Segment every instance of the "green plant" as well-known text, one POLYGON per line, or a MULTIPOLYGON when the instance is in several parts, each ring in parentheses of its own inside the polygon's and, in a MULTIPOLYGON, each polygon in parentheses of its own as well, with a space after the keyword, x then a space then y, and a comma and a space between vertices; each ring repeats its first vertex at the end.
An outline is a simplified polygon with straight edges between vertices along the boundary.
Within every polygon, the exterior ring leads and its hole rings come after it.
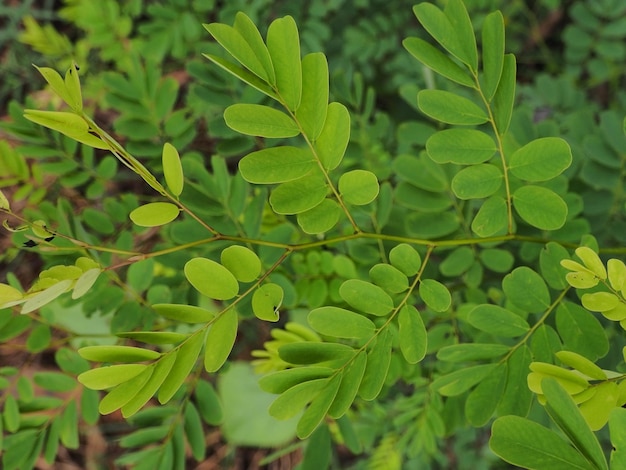
MULTIPOLYGON (((296 435, 306 441, 301 468, 339 467, 337 445, 364 457, 354 468, 493 467, 498 457, 525 468, 609 468, 601 442, 594 433, 609 423, 612 469, 623 467, 624 357, 617 341, 626 320, 626 265, 616 258, 604 263, 597 253, 608 250, 624 214, 623 169, 618 165, 625 131, 616 111, 602 112, 597 133, 583 139, 574 135, 595 112, 570 114, 582 97, 564 87, 563 101, 533 93, 538 103, 551 98, 555 116, 574 116, 572 122, 534 121, 529 105, 516 105, 516 58, 505 52, 504 17, 497 11, 483 17, 478 41, 463 1, 449 0, 443 10, 428 2, 412 8, 429 39, 409 37, 403 47, 429 69, 423 73, 428 87, 402 86, 402 96, 426 117, 397 122, 375 108, 373 91, 355 74, 339 92, 352 109, 332 99, 326 55, 315 51, 301 57, 298 28, 290 15, 273 20, 264 39, 248 15, 237 13, 233 26, 215 22, 204 26, 225 52, 204 54, 210 62, 251 87, 245 103, 234 97, 222 98, 228 146, 208 161, 196 151, 182 152, 196 133, 187 109, 175 110, 176 83, 136 59, 126 78, 108 74, 108 103, 126 111, 113 128, 129 142, 124 146, 103 129, 85 110, 76 65, 63 77, 51 68, 38 69, 69 111, 29 109, 12 124, 14 133, 42 147, 62 144, 65 152, 50 150, 54 173, 86 189, 85 208, 77 214, 66 197, 44 201, 20 214, 3 194, 0 201, 16 243, 47 254, 45 267, 27 290, 13 274, 0 287, 0 339, 13 342, 24 332, 28 356, 55 347, 56 371, 38 371, 31 376, 16 367, 0 368, 0 387, 17 391, 3 396, 4 468, 31 468, 40 455, 53 463, 59 446, 79 447, 79 422, 94 425, 100 415, 120 411, 134 429, 119 440, 125 451, 116 464, 136 468, 185 468, 186 445, 197 462, 206 456, 204 426, 222 423, 231 442, 282 447, 296 435), (273 417, 293 420, 278 432, 243 432, 227 418, 247 402, 262 403, 268 396, 257 390, 242 397, 239 381, 277 396, 268 409, 273 417), (279 322, 248 356, 238 350, 249 323, 279 322), (107 191, 105 182, 116 173, 147 184, 157 198, 137 190, 118 195, 107 191), (593 172, 594 164, 619 171, 610 187, 593 172), (488 450, 471 451, 495 415, 488 450), (599 189, 610 194, 610 206, 590 213, 599 189), (440 451, 448 440, 465 463, 447 461, 440 451), (246 358, 262 376, 257 379, 249 367, 227 361, 230 355, 246 358), (226 157, 249 149, 231 173, 226 157), (97 150, 112 152, 91 172, 97 150), (605 224, 590 235, 594 214, 605 224), (549 418, 564 435, 545 428, 549 418), (145 165, 132 154, 153 157, 145 165), (33 123, 63 134, 52 134, 33 123)), ((225 80, 195 91, 213 97, 218 89, 241 90, 225 80)), ((237 417, 251 427, 264 420, 247 414, 237 417)), ((13 169, 20 182, 30 179, 27 171, 13 169)), ((193 109, 209 119, 218 111, 209 110, 193 109)), ((194 64, 197 77, 211 76, 194 64)))

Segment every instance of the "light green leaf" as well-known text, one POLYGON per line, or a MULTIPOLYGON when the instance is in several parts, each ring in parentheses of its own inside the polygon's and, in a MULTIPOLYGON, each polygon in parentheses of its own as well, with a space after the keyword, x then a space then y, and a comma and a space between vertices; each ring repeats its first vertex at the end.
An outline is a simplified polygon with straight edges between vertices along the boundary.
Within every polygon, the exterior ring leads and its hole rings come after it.
POLYGON ((489 237, 497 234, 506 232, 508 221, 507 201, 501 196, 492 196, 484 202, 472 222, 471 227, 474 233, 481 237, 489 237))
POLYGON ((341 162, 345 153, 350 137, 350 114, 345 106, 337 102, 333 102, 328 105, 326 119, 321 132, 314 145, 317 155, 323 166, 327 170, 334 170, 341 162))
POLYGON ((167 354, 176 354, 176 359, 172 367, 170 372, 159 389, 158 398, 159 403, 164 404, 170 400, 182 385, 189 375, 196 363, 203 344, 204 335, 199 333, 195 333, 176 350, 171 351, 167 354))
POLYGON ((556 315, 556 324, 557 330, 563 341, 565 348, 578 353, 594 361, 606 355, 609 349, 609 341, 599 320, 592 314, 577 304, 570 302, 561 302, 557 308, 556 315))
POLYGON ((84 272, 77 280, 73 288, 72 295, 72 299, 77 299, 81 297, 88 292, 90 288, 94 285, 102 271, 100 268, 93 268, 84 272))
POLYGON ((329 380, 327 384, 311 402, 311 403, 305 411, 299 421, 297 427, 297 434, 300 439, 307 439, 319 425, 325 417, 337 394, 342 380, 341 374, 337 374, 329 380))
POLYGON ((514 54, 505 54, 502 74, 496 92, 493 98, 493 110, 496 127, 500 135, 504 135, 508 130, 512 114, 515 97, 516 75, 516 63, 514 54))
POLYGON ((101 390, 114 387, 135 377, 146 370, 148 366, 144 364, 121 364, 117 365, 107 366, 89 370, 78 375, 77 379, 80 383, 89 388, 95 390, 101 390))
POLYGON ((63 280, 53 285, 31 297, 29 297, 23 305, 20 314, 26 314, 32 312, 51 302, 70 289, 73 283, 73 280, 63 280))
MULTIPOLYGON (((267 57, 262 57, 265 47, 254 51, 252 47, 258 44, 250 44, 242 34, 236 29, 228 25, 219 23, 212 23, 210 24, 204 24, 205 29, 217 40, 220 45, 245 67, 266 82, 270 82, 270 76, 264 66, 268 64, 267 57), (259 55, 263 58, 260 61, 259 55)), ((239 29, 242 29, 243 23, 243 18, 239 18, 239 29)), ((252 36, 247 35, 249 39, 252 36)))
POLYGON ((10 204, 7 198, 4 193, 0 190, 0 209, 3 210, 10 211, 10 204))
POLYGON ((435 133, 426 141, 426 149, 430 158, 437 163, 441 164, 446 163, 454 163, 464 165, 471 165, 484 162, 488 160, 493 156, 497 149, 494 141, 490 136, 483 132, 471 129, 447 129, 435 133))
POLYGON ((490 102, 495 93, 501 78, 504 61, 505 41, 505 34, 504 19, 500 11, 494 11, 485 17, 482 28, 482 41, 483 93, 488 101, 490 102))
POLYGON ((441 283, 432 279, 425 279, 420 282, 419 291, 420 296, 429 308, 437 312, 445 312, 451 306, 451 295, 447 288, 441 283))
POLYGON ((559 175, 570 166, 572 159, 571 149, 566 141, 560 138, 554 137, 547 137, 534 140, 514 152, 510 159, 509 168, 513 175, 523 180, 534 182, 545 181, 553 178, 559 175))
POLYGON ((277 147, 273 147, 250 153, 239 162, 239 168, 244 179, 249 182, 259 184, 268 184, 281 183, 294 180, 305 176, 317 167, 316 161, 310 150, 289 146, 281 146, 277 147))
POLYGON ((317 174, 312 174, 296 180, 281 184, 272 191, 269 200, 273 210, 279 214, 297 214, 305 212, 317 206, 323 202, 328 191, 327 183, 321 175, 317 174))
POLYGON ((207 447, 205 441, 205 436, 200 416, 197 409, 192 402, 187 402, 184 413, 184 426, 185 434, 193 456, 196 461, 200 461, 204 460, 207 447))
POLYGON ((319 333, 325 335, 338 338, 370 338, 374 333, 376 328, 373 322, 364 316, 342 308, 329 306, 317 308, 311 311, 307 316, 307 320, 311 327, 319 333))
POLYGON ((503 395, 506 386, 507 370, 507 363, 499 363, 470 393, 465 403, 465 414, 468 420, 473 426, 482 427, 487 423, 494 413, 503 395))
POLYGON ((368 204, 374 200, 378 194, 379 190, 378 181, 376 175, 369 171, 363 170, 353 170, 341 175, 338 185, 341 196, 346 203, 356 205, 364 205, 368 204))
POLYGON ((515 350, 508 359, 507 364, 507 373, 506 386, 501 400, 498 406, 498 414, 501 416, 509 415, 526 416, 533 400, 533 395, 527 384, 527 377, 529 368, 532 358, 532 354, 528 346, 524 345, 515 350))
POLYGON ((594 468, 608 470, 608 466, 604 457, 603 451, 596 437, 588 426, 573 400, 555 379, 544 379, 542 383, 542 388, 547 400, 545 407, 551 418, 567 436, 577 449, 589 462, 594 468))
POLYGON ((411 364, 415 364, 421 361, 425 356, 427 349, 427 332, 423 321, 417 309, 411 305, 406 305, 400 309, 398 316, 398 337, 401 352, 407 362, 411 364))
POLYGON ((180 210, 177 205, 167 202, 156 202, 146 204, 135 209, 130 213, 129 217, 136 225, 144 227, 153 227, 168 224, 178 217, 180 210))
POLYGON ((213 312, 199 307, 181 304, 156 304, 151 307, 160 315, 177 322, 194 323, 206 323, 212 320, 216 316, 213 312))
POLYGON ((92 362, 122 362, 127 363, 148 361, 158 359, 161 355, 159 352, 132 346, 110 345, 103 345, 99 346, 89 346, 78 349, 78 352, 81 357, 92 362))
POLYGON ((327 413, 332 417, 337 419, 344 415, 354 401, 359 389, 366 367, 367 356, 365 352, 361 351, 348 366, 344 369, 340 387, 332 404, 327 413))
POLYGON ((418 106, 421 111, 428 116, 439 121, 449 124, 460 125, 478 125, 487 122, 489 118, 485 111, 468 99, 457 95, 453 93, 441 90, 421 90, 418 94, 418 106))
POLYGON ((280 346, 278 352, 281 359, 291 364, 322 364, 328 362, 342 362, 354 355, 354 349, 347 345, 339 343, 307 342, 295 342, 285 344, 280 346))
POLYGON ((86 121, 78 115, 69 112, 45 111, 26 109, 24 112, 24 117, 29 120, 38 124, 57 131, 77 141, 95 148, 109 150, 109 145, 94 135, 89 133, 89 127, 86 121))
POLYGON ((251 282, 258 278, 262 269, 261 261, 255 252, 246 247, 237 245, 233 245, 223 250, 220 258, 221 264, 229 270, 239 282, 251 282))
POLYGON ((626 464, 626 409, 620 408, 616 408, 611 413, 609 419, 610 438, 614 449, 611 453, 610 462, 610 469, 616 469, 623 468, 626 464))
POLYGON ((393 301, 389 295, 381 288, 371 283, 356 279, 351 279, 343 282, 339 289, 340 296, 352 307, 363 312, 379 316, 387 315, 394 307, 393 301))
POLYGON ((496 305, 486 304, 475 306, 468 315, 468 321, 471 325, 480 330, 496 336, 515 337, 525 334, 530 328, 528 324, 524 319, 512 312, 496 305))
POLYGON ((581 304, 587 309, 592 311, 603 312, 610 311, 617 307, 620 302, 620 298, 614 294, 609 292, 596 292, 584 294, 581 298, 581 304))
POLYGON ((563 388, 571 395, 578 394, 589 388, 589 383, 586 379, 574 371, 560 367, 550 363, 532 362, 530 365, 531 374, 528 374, 527 381, 529 389, 538 394, 544 394, 543 385, 546 378, 556 379, 563 388))
POLYGON ((536 313, 540 313, 548 309, 551 303, 551 297, 547 285, 541 276, 537 272, 527 267, 523 266, 515 269, 509 274, 504 277, 502 284, 503 291, 506 295, 508 300, 518 307, 528 312, 536 313))
POLYGON ((234 275, 226 268, 220 264, 212 260, 205 258, 198 257, 192 259, 185 264, 184 270, 185 276, 192 286, 202 294, 210 298, 218 300, 228 300, 236 296, 239 290, 239 285, 234 275))
POLYGON ((506 416, 498 418, 493 424, 489 446, 494 453, 507 462, 525 468, 559 470, 592 470, 593 468, 583 456, 564 441, 559 435, 528 419, 515 416, 506 416))
POLYGON ((184 180, 183 171, 179 155, 177 149, 170 143, 166 142, 163 147, 162 156, 162 161, 164 174, 167 185, 171 192, 175 196, 179 196, 182 192, 184 184, 184 180))
POLYGON ((484 364, 482 365, 477 365, 464 368, 454 371, 436 379, 431 384, 431 388, 443 396, 456 396, 465 392, 474 386, 482 380, 492 371, 497 367, 497 364, 484 364))
POLYGON ((268 28, 266 42, 273 65, 276 77, 276 85, 282 103, 294 113, 300 105, 302 92, 302 69, 300 55, 300 45, 297 25, 291 16, 275 19, 268 28))
POLYGON ((444 13, 447 17, 455 33, 454 40, 458 47, 458 52, 462 52, 462 56, 458 58, 467 65, 475 74, 478 69, 478 55, 475 37, 472 24, 463 0, 449 0, 445 6, 444 13))
POLYGON ((503 179, 502 171, 494 165, 488 164, 481 164, 467 167, 463 169, 454 176, 451 186, 453 191, 458 198, 462 200, 488 197, 495 193, 501 187, 503 179))
POLYGON ((158 362, 153 365, 153 371, 150 378, 134 397, 121 407, 122 415, 127 418, 135 414, 152 398, 162 384, 174 365, 176 358, 176 354, 165 354, 158 362))
POLYGON ((403 40, 402 44, 408 52, 425 65, 437 73, 455 82, 468 87, 475 88, 475 85, 470 75, 464 69, 442 52, 427 42, 417 37, 410 37, 403 40))
POLYGON ((318 205, 307 211, 297 214, 297 220, 299 225, 305 233, 312 234, 317 234, 324 233, 332 229, 337 223, 342 212, 340 207, 336 201, 326 198, 318 205))
POLYGON ((607 375, 600 367, 585 357, 577 353, 570 351, 563 350, 556 352, 556 356, 562 363, 571 367, 577 370, 583 374, 595 380, 607 380, 607 375))
POLYGON ((407 276, 413 276, 419 272, 422 263, 420 254, 410 245, 405 243, 401 243, 392 248, 389 253, 389 259, 391 264, 407 276))
POLYGON ((331 378, 322 378, 305 381, 290 388, 281 394, 271 405, 269 409, 270 415, 278 419, 283 420, 288 419, 296 415, 305 406, 315 398, 319 393, 329 382, 331 378))
POLYGON ((79 112, 83 110, 83 105, 81 89, 78 71, 78 67, 74 64, 72 64, 66 73, 64 82, 67 93, 67 98, 70 100, 66 102, 74 111, 79 112))
MULTIPOLYGON (((603 280, 607 279, 608 274, 603 262, 595 251, 589 247, 585 246, 581 246, 576 249, 575 252, 578 257, 582 261, 586 268, 593 272, 597 277, 603 280)), ((609 260, 609 264, 613 261, 613 266, 615 266, 615 262, 623 264, 621 261, 617 260, 609 260)), ((621 284, 620 287, 614 288, 617 290, 621 289, 621 284)))
POLYGON ((98 409, 99 413, 104 415, 109 414, 125 405, 137 395, 147 383, 154 371, 154 366, 149 366, 141 373, 129 380, 117 386, 101 399, 98 409))
POLYGON ((387 291, 393 294, 404 292, 409 288, 409 284, 407 276, 398 269, 391 265, 383 263, 379 263, 372 267, 369 272, 370 277, 374 283, 387 291))
POLYGON ((16 304, 13 302, 20 303, 24 295, 17 289, 7 284, 0 284, 0 308, 4 308, 16 304))
POLYGON ((304 133, 311 142, 315 142, 320 135, 325 123, 328 105, 329 89, 329 84, 328 65, 324 53, 312 53, 306 55, 302 60, 302 95, 300 104, 296 112, 296 117, 303 129, 304 133))
POLYGON ((459 215, 452 211, 438 213, 427 213, 417 212, 409 213, 405 220, 405 227, 408 234, 414 237, 424 239, 431 239, 444 237, 451 234, 459 229, 460 225, 459 215))
POLYGON ((159 332, 146 331, 142 332, 121 332, 115 333, 117 337, 131 339, 148 344, 158 345, 167 344, 177 344, 186 339, 188 335, 180 333, 170 332, 159 332))
POLYGON ((261 286, 254 292, 251 303, 253 311, 256 317, 262 320, 275 322, 279 320, 279 309, 282 303, 284 295, 284 291, 278 284, 269 283, 261 286))
POLYGON ((556 230, 562 227, 565 223, 568 211, 567 205, 562 198, 551 190, 547 188, 531 185, 521 187, 514 192, 513 197, 513 204, 516 210, 522 219, 533 226, 543 230, 556 230))
POLYGON ((393 336, 387 327, 381 330, 377 337, 374 346, 367 352, 367 363, 364 375, 358 393, 361 398, 368 401, 374 400, 380 393, 387 377, 391 360, 393 336))
POLYGON ((209 54, 201 54, 206 58, 237 78, 264 94, 273 99, 278 100, 278 97, 274 91, 265 82, 249 71, 220 57, 209 54))
POLYGON ((228 107, 224 112, 224 118, 227 125, 232 129, 243 134, 271 138, 282 138, 293 137, 299 134, 300 131, 295 121, 285 113, 267 106, 254 104, 235 104, 228 107))
POLYGON ((205 353, 204 358, 204 367, 209 372, 215 372, 220 369, 227 359, 233 347, 236 338, 238 327, 238 317, 235 309, 231 308, 218 317, 211 326, 206 337, 205 353))
POLYGON ((580 412, 583 416, 589 427, 593 431, 598 431, 604 427, 607 423, 611 412, 620 405, 619 401, 620 395, 617 384, 613 382, 603 382, 595 386, 595 392, 592 397, 584 402, 580 406, 580 412))
POLYGON ((33 65, 44 78, 49 85, 52 89, 64 102, 70 106, 73 100, 70 96, 67 89, 65 82, 59 73, 55 70, 51 68, 45 67, 40 67, 33 65))
POLYGON ((264 376, 259 379, 259 385, 265 392, 276 394, 281 394, 298 384, 307 381, 326 378, 333 374, 335 370, 328 367, 321 367, 312 366, 304 367, 292 368, 274 372, 264 376))
POLYGON ((76 388, 77 384, 74 378, 64 374, 56 372, 35 372, 33 375, 33 382, 44 390, 55 392, 67 392, 76 388))
MULTIPOLYGON (((607 275, 612 288, 619 291, 623 288, 626 282, 626 265, 620 260, 613 258, 608 260, 607 265, 607 275)), ((600 269, 598 265, 596 269, 600 269)))
POLYGON ((237 12, 233 27, 244 39, 248 44, 258 60, 261 64, 268 78, 267 81, 272 85, 274 85, 276 81, 273 66, 269 52, 257 28, 247 15, 241 12, 237 12))

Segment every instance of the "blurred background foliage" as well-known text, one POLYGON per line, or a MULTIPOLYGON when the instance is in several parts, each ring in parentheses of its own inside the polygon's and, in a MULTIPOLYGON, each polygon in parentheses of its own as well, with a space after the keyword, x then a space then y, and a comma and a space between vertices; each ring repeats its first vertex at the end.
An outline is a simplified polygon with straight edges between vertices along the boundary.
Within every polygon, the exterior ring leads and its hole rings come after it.
MULTIPOLYGON (((401 210, 414 211, 428 221, 428 208, 419 205, 421 195, 443 200, 432 184, 440 175, 423 161, 419 177, 412 181, 398 181, 398 156, 421 151, 436 125, 416 110, 415 92, 426 87, 451 86, 420 65, 400 45, 405 36, 428 37, 421 31, 409 7, 413 4, 400 0, 6 0, 0 5, 0 187, 10 196, 14 209, 29 220, 43 219, 63 233, 91 244, 113 245, 116 249, 158 249, 206 236, 184 220, 173 225, 161 238, 131 227, 127 215, 149 192, 113 159, 26 121, 22 116, 23 107, 60 107, 31 64, 64 70, 74 62, 80 66, 86 106, 97 121, 158 173, 163 142, 171 142, 183 155, 186 174, 191 175, 189 205, 216 222, 215 228, 237 233, 239 220, 232 207, 253 211, 266 198, 263 189, 246 199, 247 184, 233 172, 238 158, 260 144, 252 138, 235 134, 222 122, 223 109, 236 102, 262 102, 261 94, 251 91, 201 57, 202 53, 222 54, 201 23, 232 22, 237 11, 244 11, 262 30, 277 16, 293 15, 301 34, 303 53, 322 51, 328 56, 333 99, 347 104, 352 115, 352 135, 345 164, 375 171, 401 210)), ((518 57, 518 96, 510 134, 520 143, 542 136, 564 136, 573 149, 574 161, 558 184, 568 186, 571 224, 553 234, 554 239, 578 243, 584 234, 593 233, 604 249, 623 246, 626 243, 626 142, 621 123, 626 112, 626 5, 623 0, 465 0, 476 29, 493 9, 501 9, 506 22, 507 50, 518 57)), ((497 458, 487 454, 485 430, 466 429, 450 437, 450 429, 463 428, 451 405, 443 410, 440 399, 421 387, 421 374, 404 370, 398 363, 393 378, 403 377, 408 387, 416 390, 411 399, 390 393, 383 400, 363 405, 360 421, 354 425, 364 443, 364 448, 345 446, 357 454, 366 449, 371 467, 359 463, 347 454, 333 457, 349 462, 354 468, 376 468, 376 463, 399 460, 397 443, 412 435, 412 454, 404 455, 406 468, 498 469, 497 458), (408 424, 415 418, 412 408, 417 399, 422 405, 418 432, 408 424)), ((109 318, 113 332, 148 326, 155 319, 145 305, 184 299, 182 276, 175 270, 189 254, 177 253, 112 273, 81 304, 83 315, 109 318)), ((279 278, 286 292, 285 305, 294 317, 336 296, 340 279, 365 272, 379 256, 371 245, 353 243, 347 252, 316 259, 318 253, 293 257, 285 268, 296 281, 279 278)), ((214 442, 227 442, 221 456, 223 468, 253 468, 251 453, 243 455, 234 450, 238 445, 276 446, 262 433, 236 427, 237 416, 228 421, 246 401, 266 406, 260 397, 238 397, 233 390, 250 375, 239 368, 228 373, 243 376, 235 380, 227 375, 216 387, 224 398, 224 434, 214 442)), ((29 286, 41 267, 65 260, 71 265, 71 251, 46 253, 21 249, 26 240, 21 232, 2 237, 0 277, 29 286)), ((36 336, 28 353, 52 349, 85 332, 80 313, 58 300, 43 316, 62 326, 42 348, 36 336), (70 317, 62 319, 52 310, 67 307, 70 317)), ((449 276, 462 276, 470 298, 484 302, 492 273, 477 262, 449 276)), ((235 356, 245 358, 271 336, 256 322, 246 322, 235 356)), ((452 331, 443 323, 430 329, 431 352, 451 341, 452 331)), ((16 338, 30 327, 23 321, 13 323, 0 317, 2 341, 16 338)), ((285 243, 293 233, 271 218, 263 221, 274 240, 285 243)), ((527 262, 537 258, 539 247, 521 244, 512 255, 527 262)), ((433 227, 434 232, 416 232, 409 235, 424 237, 463 232, 463 227, 433 227)), ((172 416, 173 410, 137 418, 153 426, 172 416)), ((391 210, 388 233, 402 232, 398 209, 391 210)), ((138 454, 118 452, 118 464, 132 464, 138 454)), ((129 430, 109 427, 106 438, 119 437, 129 430)), ((258 233, 261 221, 250 221, 244 233, 258 233)), ((313 436, 310 455, 328 436, 313 436)), ((103 265, 116 262, 111 254, 98 254, 103 265)), ((207 412, 204 425, 214 424, 222 419, 207 412)), ((2 350, 3 361, 26 361, 2 350)), ((272 249, 261 249, 262 259, 272 260, 272 249)), ((122 448, 135 449, 136 441, 123 441, 122 448)), ((289 459, 287 451, 268 460, 289 459)))

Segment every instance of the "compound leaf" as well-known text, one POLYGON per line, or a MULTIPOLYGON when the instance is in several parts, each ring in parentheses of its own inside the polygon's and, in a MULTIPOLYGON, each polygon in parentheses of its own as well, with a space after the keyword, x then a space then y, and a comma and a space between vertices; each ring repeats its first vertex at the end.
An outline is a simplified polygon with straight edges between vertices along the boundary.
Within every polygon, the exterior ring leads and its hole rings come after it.
POLYGON ((341 175, 338 185, 341 196, 347 204, 360 205, 366 205, 373 201, 377 196, 379 192, 379 186, 377 178, 375 174, 369 171, 363 170, 352 170, 341 175))
POLYGON ((323 166, 327 170, 333 170, 339 165, 343 158, 350 138, 350 115, 347 108, 343 105, 337 102, 333 102, 328 105, 326 118, 321 132, 314 144, 315 150, 318 157, 323 166))
POLYGON ((417 309, 410 305, 406 305, 400 309, 398 316, 398 338, 401 352, 407 362, 411 364, 415 364, 422 360, 425 356, 427 348, 427 332, 423 321, 417 309))
POLYGON ((441 90, 421 90, 418 94, 418 105, 420 110, 425 114, 432 118, 448 124, 461 125, 478 125, 487 122, 489 118, 485 111, 468 99, 457 95, 453 93, 441 90))
POLYGON ((389 295, 381 288, 371 283, 364 281, 355 279, 351 279, 343 282, 339 289, 340 296, 352 307, 363 312, 379 316, 387 315, 394 307, 393 301, 389 295))
POLYGON ((243 134, 248 135, 270 138, 286 138, 298 135, 300 131, 295 121, 285 113, 267 106, 254 104, 235 104, 228 107, 224 112, 224 118, 227 125, 232 129, 243 134))
POLYGON ((316 141, 323 129, 327 114, 329 91, 329 82, 328 65, 324 53, 312 53, 306 55, 302 60, 302 95, 300 104, 296 112, 296 117, 300 123, 305 134, 311 142, 316 141))
POLYGON ((327 183, 321 175, 317 174, 312 174, 280 185, 272 191, 269 200, 273 210, 279 214, 297 214, 305 212, 314 208, 320 204, 325 200, 328 189, 327 183))
POLYGON ((176 355, 176 359, 169 374, 164 381, 158 393, 158 399, 159 403, 164 404, 170 400, 182 385, 195 365, 203 344, 204 335, 197 332, 192 335, 177 349, 167 353, 176 355))
POLYGON ((297 25, 291 16, 275 19, 268 28, 266 42, 275 72, 277 89, 282 102, 290 111, 295 112, 300 105, 302 92, 302 69, 300 55, 300 45, 297 25))
POLYGON ((308 150, 290 146, 281 146, 263 149, 249 154, 242 159, 239 163, 239 168, 244 179, 250 183, 261 184, 269 184, 282 183, 298 179, 310 173, 313 169, 317 167, 315 159, 311 152, 308 150))
POLYGON ((516 210, 522 219, 533 226, 543 230, 556 230, 562 227, 565 223, 568 211, 567 205, 563 199, 551 190, 543 187, 531 185, 521 187, 514 192, 513 197, 513 204, 516 210))
POLYGON ((321 334, 338 338, 366 338, 371 337, 374 333, 376 328, 373 322, 364 316, 348 310, 331 306, 327 306, 312 310, 308 315, 307 320, 311 327, 321 334))
POLYGON ((255 252, 246 247, 237 245, 233 245, 223 250, 220 258, 221 264, 229 270, 239 282, 251 282, 258 278, 261 272, 262 268, 261 260, 255 252))
POLYGON ((179 196, 182 192, 184 184, 184 176, 179 154, 176 148, 168 142, 166 142, 163 147, 162 154, 162 162, 165 179, 168 187, 174 196, 179 196))
POLYGON ((282 303, 284 295, 283 289, 278 284, 268 283, 261 286, 254 292, 251 303, 253 311, 256 317, 262 320, 276 322, 279 318, 279 310, 278 310, 282 303))
POLYGON ((178 217, 180 210, 177 205, 167 202, 153 202, 141 206, 133 210, 129 215, 130 218, 136 225, 144 227, 153 227, 168 224, 178 217))
POLYGON ((555 137, 546 137, 544 138, 536 139, 527 144, 516 151, 511 155, 508 167, 514 176, 526 181, 536 182, 549 180, 559 175, 570 166, 572 159, 571 150, 568 143, 564 139, 555 137))
POLYGON ((495 336, 512 337, 516 337, 526 333, 530 328, 528 324, 523 318, 508 310, 496 305, 486 304, 475 306, 468 315, 468 321, 471 325, 480 330, 495 336))
POLYGON ((494 165, 490 164, 480 164, 467 167, 458 172, 453 178, 451 186, 453 191, 458 198, 463 200, 489 197, 497 191, 501 187, 503 179, 502 171, 494 165))
POLYGON ((437 73, 459 84, 469 87, 474 88, 475 85, 470 75, 464 69, 442 52, 427 42, 417 37, 411 37, 403 40, 402 44, 408 52, 425 65, 437 73))
POLYGON ((447 129, 435 133, 426 141, 426 149, 430 158, 434 161, 441 164, 446 163, 453 163, 463 165, 471 165, 485 162, 493 156, 497 149, 493 138, 481 131, 470 129, 447 129))
POLYGON ((184 270, 185 276, 192 286, 202 294, 210 298, 218 300, 227 300, 237 296, 239 289, 239 285, 236 278, 227 268, 212 260, 205 258, 198 257, 190 260, 185 264, 184 270))
POLYGON ((215 372, 225 363, 233 347, 236 338, 238 326, 238 317, 235 309, 231 308, 218 317, 211 326, 206 337, 206 342, 204 360, 204 367, 209 372, 215 372))
POLYGON ((504 61, 505 39, 505 34, 504 19, 500 11, 495 11, 486 16, 482 28, 482 44, 483 92, 487 100, 490 101, 495 93, 501 78, 504 61))

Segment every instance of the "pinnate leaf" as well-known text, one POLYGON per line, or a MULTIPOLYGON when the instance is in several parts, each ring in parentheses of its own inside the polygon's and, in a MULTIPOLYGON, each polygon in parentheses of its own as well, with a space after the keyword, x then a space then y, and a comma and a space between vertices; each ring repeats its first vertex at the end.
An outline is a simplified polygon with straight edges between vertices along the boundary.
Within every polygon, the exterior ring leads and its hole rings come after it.
POLYGON ((568 143, 563 138, 549 137, 534 140, 514 152, 510 157, 509 168, 513 175, 525 181, 536 182, 545 181, 553 178, 559 175, 570 166, 572 159, 571 150, 568 143))
POLYGON ((243 134, 271 138, 281 138, 294 137, 300 133, 298 126, 293 119, 283 112, 267 106, 254 104, 235 104, 228 107, 224 113, 224 118, 228 126, 232 129, 243 134))
POLYGON ((156 202, 146 204, 135 209, 129 214, 130 218, 136 225, 144 227, 153 227, 167 224, 178 217, 180 210, 176 205, 168 202, 156 202))
POLYGON ((325 335, 338 338, 366 338, 371 337, 374 333, 376 328, 373 322, 364 316, 348 310, 336 307, 329 306, 317 308, 311 311, 308 316, 307 320, 311 327, 319 333, 325 335))
POLYGON ((227 300, 237 296, 239 289, 239 285, 234 275, 226 268, 220 264, 212 260, 205 258, 198 257, 192 259, 185 264, 184 271, 186 278, 196 290, 210 298, 218 300, 227 300))
POLYGON ((432 118, 448 124, 459 125, 478 125, 487 122, 489 118, 485 111, 468 99, 457 95, 453 93, 441 90, 423 90, 418 93, 418 106, 422 112, 432 118))
POLYGON ((378 194, 379 190, 379 185, 376 175, 369 171, 363 170, 352 170, 342 175, 339 180, 339 190, 342 197, 347 204, 360 205, 364 205, 368 204, 374 200, 378 194))
POLYGON ((244 179, 249 182, 259 184, 268 184, 281 183, 298 179, 310 173, 316 166, 315 159, 309 150, 302 149, 290 146, 280 146, 265 149, 250 153, 239 162, 239 168, 244 179))

